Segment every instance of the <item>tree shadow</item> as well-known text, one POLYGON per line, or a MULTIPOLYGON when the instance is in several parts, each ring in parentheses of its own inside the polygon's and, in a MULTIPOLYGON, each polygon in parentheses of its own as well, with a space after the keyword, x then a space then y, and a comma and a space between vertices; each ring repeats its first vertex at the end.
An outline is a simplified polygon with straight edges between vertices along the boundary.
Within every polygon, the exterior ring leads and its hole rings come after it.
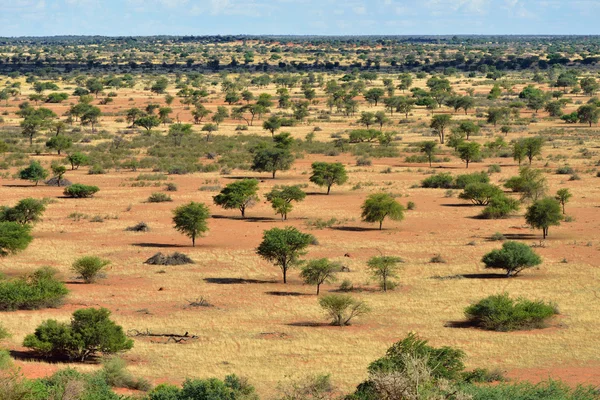
POLYGON ((210 216, 214 219, 225 219, 242 221, 249 222, 270 222, 282 220, 280 218, 266 217, 247 217, 243 218, 240 216, 236 216, 216 215, 215 215, 210 216))
POLYGON ((291 297, 311 296, 311 294, 296 292, 276 291, 267 291, 269 292, 265 292, 265 294, 274 296, 291 297))
POLYGON ((454 203, 452 204, 441 204, 442 207, 450 207, 463 208, 480 207, 484 207, 482 206, 471 203, 454 203))
POLYGON ((478 326, 471 321, 465 320, 464 320, 462 321, 449 321, 444 324, 444 327, 454 328, 461 329, 466 329, 475 328, 478 326))
POLYGON ((277 283, 277 281, 269 280, 246 279, 238 278, 204 278, 204 282, 210 283, 226 285, 239 284, 268 284, 277 283))
POLYGON ((9 352, 12 358, 16 360, 23 361, 33 362, 56 363, 60 363, 65 364, 69 363, 88 364, 97 364, 101 357, 93 356, 89 357, 87 360, 82 362, 80 361, 71 360, 66 357, 44 357, 32 351, 10 350, 9 352))
MULTIPOLYGON (((357 232, 379 231, 381 230, 378 228, 370 228, 358 227, 338 226, 334 226, 336 227, 331 227, 331 229, 340 231, 357 232)), ((386 229, 382 229, 381 231, 383 231, 386 229)))
POLYGON ((504 234, 504 237, 508 240, 521 240, 534 239, 538 239, 539 237, 538 235, 534 234, 526 234, 520 233, 518 234, 504 234))
POLYGON ((297 322, 291 323, 285 324, 289 326, 300 327, 320 327, 333 326, 329 323, 325 323, 309 321, 303 321, 301 322, 297 322))
POLYGON ((177 244, 173 244, 155 243, 148 243, 142 242, 144 243, 136 243, 130 244, 133 246, 146 248, 147 247, 153 248, 151 247, 160 248, 180 248, 189 247, 189 246, 177 244))
POLYGON ((325 192, 305 192, 307 196, 327 196, 327 193, 325 192))
POLYGON ((474 274, 462 274, 462 277, 466 279, 508 279, 506 275, 507 274, 486 273, 478 273, 474 274))
MULTIPOLYGON (((3 187, 12 188, 19 188, 30 187, 34 188, 36 187, 35 185, 25 184, 4 184, 3 187)), ((36 186, 39 187, 43 187, 47 185, 42 185, 40 186, 36 186)))

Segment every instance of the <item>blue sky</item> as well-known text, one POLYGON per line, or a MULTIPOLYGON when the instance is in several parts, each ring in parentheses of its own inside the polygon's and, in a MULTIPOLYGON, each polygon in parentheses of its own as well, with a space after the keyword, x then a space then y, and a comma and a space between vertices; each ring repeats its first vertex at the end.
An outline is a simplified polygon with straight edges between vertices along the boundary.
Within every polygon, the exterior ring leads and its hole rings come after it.
POLYGON ((0 36, 90 35, 94 34, 111 36, 168 34, 181 35, 230 34, 316 34, 320 35, 421 34, 599 34, 600 0, 359 0, 97 0, 0 0, 0 36))

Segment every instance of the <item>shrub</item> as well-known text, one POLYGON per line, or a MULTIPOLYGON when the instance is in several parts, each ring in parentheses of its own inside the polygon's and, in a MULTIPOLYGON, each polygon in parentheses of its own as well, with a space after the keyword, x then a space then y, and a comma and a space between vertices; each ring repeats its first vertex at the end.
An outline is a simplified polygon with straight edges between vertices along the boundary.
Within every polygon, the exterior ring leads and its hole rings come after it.
POLYGON ((438 254, 436 255, 430 259, 430 263, 447 263, 447 261, 440 255, 442 254, 438 254))
POLYGON ((148 225, 144 222, 141 222, 133 226, 129 227, 126 228, 125 231, 140 232, 148 232, 150 229, 148 225))
POLYGON ((88 173, 90 175, 95 175, 106 174, 106 172, 104 168, 100 165, 99 164, 95 164, 89 168, 88 173))
POLYGON ((103 362, 103 367, 100 373, 107 384, 113 387, 125 388, 134 390, 147 391, 151 389, 151 383, 144 379, 135 378, 126 368, 126 362, 122 359, 118 357, 111 357, 103 362))
POLYGON ((154 192, 156 193, 153 193, 148 197, 147 202, 151 203, 170 202, 172 201, 172 198, 168 195, 164 193, 158 192, 154 192))
POLYGON ((477 205, 488 205, 492 199, 496 197, 503 196, 503 191, 497 186, 486 183, 470 183, 465 186, 463 193, 462 192, 459 196, 460 199, 468 200, 477 205))
POLYGON ((354 318, 369 312, 368 306, 362 301, 357 300, 348 295, 342 295, 332 294, 324 296, 319 299, 319 304, 326 312, 332 320, 331 324, 335 326, 345 326, 350 325, 350 320, 354 318))
POLYGON ((343 292, 349 292, 353 290, 354 288, 352 282, 348 279, 346 279, 342 281, 339 287, 339 290, 343 292))
POLYGON ((453 187, 453 178, 451 174, 447 173, 443 173, 439 174, 435 174, 423 180, 421 184, 422 188, 440 188, 449 189, 453 187))
POLYGON ((499 232, 495 232, 490 238, 491 241, 502 241, 506 240, 506 237, 501 233, 499 232))
POLYGON ((370 158, 363 156, 357 158, 356 163, 357 166, 371 166, 372 164, 372 162, 370 158))
POLYGON ((33 239, 30 233, 31 229, 31 225, 22 225, 16 222, 0 222, 0 257, 4 257, 25 250, 33 239))
POLYGON ((56 271, 48 267, 44 267, 36 271, 32 274, 15 279, 7 280, 0 280, 0 311, 27 310, 58 307, 62 302, 68 291, 64 284, 55 278, 56 271))
POLYGON ((462 373, 462 378, 465 382, 470 383, 482 383, 503 382, 507 380, 503 372, 497 369, 489 370, 485 368, 475 368, 474 370, 462 373))
POLYGON ((97 186, 93 186, 80 184, 74 184, 64 189, 64 195, 75 198, 85 198, 94 197, 92 196, 100 190, 97 186))
POLYGON ((521 298, 515 300, 510 298, 507 293, 490 296, 465 309, 465 314, 470 322, 486 330, 503 331, 509 331, 529 329, 537 329, 545 327, 548 319, 558 313, 555 305, 551 304, 547 304, 542 301, 532 301, 521 298))
POLYGON ((572 174, 575 172, 572 167, 571 167, 567 165, 557 168, 556 173, 556 174, 567 175, 572 174))
POLYGON ((407 204, 406 209, 409 210, 415 210, 416 206, 414 202, 410 201, 407 204))
POLYGON ((458 175, 455 181, 454 188, 460 189, 464 189, 468 184, 479 183, 489 183, 489 175, 484 172, 477 172, 475 173, 458 175))
POLYGON ((66 358, 72 361, 76 360, 83 361, 100 353, 108 355, 131 349, 134 342, 126 337, 121 326, 117 325, 109 319, 110 311, 104 308, 97 309, 93 308, 76 310, 69 324, 52 320, 47 320, 37 327, 34 333, 25 337, 23 345, 46 357, 66 358))
POLYGON ((31 198, 27 198, 19 201, 15 207, 0 207, 0 221, 5 222, 16 222, 22 224, 32 224, 38 222, 46 208, 43 201, 31 198))
POLYGON ((508 217, 512 213, 517 211, 520 207, 520 203, 516 200, 503 194, 491 198, 488 204, 484 209, 480 215, 481 218, 488 219, 499 219, 508 217))
POLYGON ((541 263, 541 258, 528 246, 522 243, 511 241, 503 243, 502 249, 498 250, 494 250, 487 254, 481 259, 487 269, 503 269, 507 272, 507 277, 515 276, 525 269, 533 267, 541 263))
POLYGON ((427 344, 427 340, 422 339, 414 333, 409 333, 407 337, 391 346, 387 351, 385 356, 373 362, 369 365, 368 369, 371 374, 379 372, 390 372, 402 370, 406 367, 406 362, 413 358, 425 359, 433 377, 449 379, 457 379, 465 368, 463 361, 465 357, 465 353, 461 350, 445 346, 440 348, 436 348, 427 344))
POLYGON ((493 164, 489 166, 487 172, 489 174, 495 173, 499 173, 501 172, 501 168, 500 165, 496 164, 493 164))
POLYGON ((92 283, 96 281, 100 273, 104 267, 111 263, 109 260, 104 260, 98 257, 94 256, 86 256, 78 259, 72 264, 71 270, 78 274, 83 279, 85 283, 92 283))
POLYGON ((165 189, 167 191, 171 191, 171 192, 179 190, 176 184, 171 182, 166 184, 165 189))

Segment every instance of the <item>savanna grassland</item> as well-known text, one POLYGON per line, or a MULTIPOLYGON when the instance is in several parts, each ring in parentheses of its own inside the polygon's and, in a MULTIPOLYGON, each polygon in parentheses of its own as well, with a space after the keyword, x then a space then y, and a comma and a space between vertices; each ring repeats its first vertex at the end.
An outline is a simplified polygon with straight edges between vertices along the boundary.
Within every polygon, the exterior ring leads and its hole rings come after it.
POLYGON ((493 43, 484 39, 324 41, 230 38, 178 41, 166 38, 112 41, 0 41, 0 90, 8 94, 0 102, 0 174, 0 205, 12 206, 24 198, 46 199, 46 211, 32 229, 33 241, 25 250, 0 259, 0 272, 12 278, 44 266, 54 267, 70 292, 57 308, 1 312, 0 322, 13 336, 3 341, 28 379, 45 376, 67 366, 87 372, 100 368, 94 363, 53 363, 34 357, 21 343, 46 318, 68 321, 75 309, 105 306, 123 330, 197 336, 176 344, 164 337, 134 337, 134 347, 122 355, 131 372, 156 384, 232 374, 247 377, 262 397, 274 396, 279 383, 313 374, 329 374, 339 393, 348 393, 368 377, 367 366, 410 332, 415 332, 435 346, 451 346, 465 351, 467 368, 499 368, 510 378, 537 382, 551 376, 572 384, 600 384, 600 267, 600 141, 598 88, 597 43, 588 40, 500 39, 493 43), (565 205, 565 218, 542 239, 542 229, 531 229, 524 216, 533 199, 524 199, 517 211, 497 220, 478 218, 483 208, 459 197, 461 188, 422 188, 421 181, 436 174, 484 173, 510 197, 520 201, 522 195, 502 186, 529 164, 546 179, 540 198, 566 188, 573 195, 565 205), (332 326, 319 304, 314 285, 305 285, 295 267, 284 285, 280 269, 256 255, 264 230, 292 226, 317 238, 301 259, 329 258, 347 268, 321 287, 321 296, 340 292, 340 284, 347 279, 353 288, 346 293, 366 303, 371 310, 344 327, 332 326), (542 329, 497 333, 462 324, 465 308, 485 297, 503 293, 554 303, 560 312, 542 329), (511 278, 486 268, 481 260, 485 253, 501 247, 504 239, 526 243, 542 258, 542 263, 511 278), (271 118, 280 122, 273 135, 290 132, 293 164, 275 174, 251 167, 260 143, 272 144, 272 133, 262 125, 271 118), (35 160, 50 172, 52 163, 68 167, 63 179, 100 188, 92 198, 66 198, 61 187, 19 179, 19 171, 35 160), (173 209, 193 201, 209 206, 208 232, 193 243, 173 227, 173 209), (227 185, 245 178, 258 178, 258 199, 241 218, 239 210, 217 207, 212 199, 227 185), (361 220, 361 206, 369 194, 390 193, 405 208, 403 221, 384 220, 383 227, 361 220), (368 259, 381 255, 402 257, 395 289, 383 292, 367 267, 368 259), (265 196, 277 185, 298 185, 307 195, 282 222, 265 196), (309 181, 313 162, 343 163, 349 180, 330 191, 309 181), (88 254, 111 260, 102 279, 85 285, 70 268, 75 260, 88 254), (157 252, 188 255, 195 263, 170 267, 143 263, 157 252), (518 162, 514 156, 515 143, 524 138, 542 138, 541 151, 518 162), (24 128, 28 108, 52 110, 31 132, 24 128), (465 141, 481 144, 467 168, 456 149, 465 141), (60 155, 45 143, 56 135, 71 139, 60 155), (437 142, 431 167, 420 146, 423 141, 437 142), (448 116, 444 144, 440 143, 440 128, 431 122, 441 115, 448 116), (456 128, 470 120, 479 128, 466 139, 456 128), (67 158, 77 151, 87 157, 80 167, 73 170, 67 158), (156 191, 169 195, 172 201, 148 202, 156 191), (148 232, 125 231, 140 222, 148 224, 148 232), (67 99, 48 101, 50 93, 67 93, 67 99), (83 117, 90 107, 97 107, 99 115, 83 117), (191 306, 201 298, 211 306, 191 306), (181 135, 175 127, 191 124, 181 135), (155 118, 148 128, 142 119, 155 118))

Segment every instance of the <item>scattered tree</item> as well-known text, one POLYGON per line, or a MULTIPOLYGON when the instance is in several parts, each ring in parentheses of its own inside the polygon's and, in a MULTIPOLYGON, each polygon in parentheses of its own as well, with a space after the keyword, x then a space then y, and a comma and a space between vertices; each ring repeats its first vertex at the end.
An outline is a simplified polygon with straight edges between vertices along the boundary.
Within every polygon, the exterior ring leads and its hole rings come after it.
POLYGON ((273 228, 264 232, 262 241, 256 251, 259 256, 281 268, 283 275, 283 282, 287 284, 287 273, 289 269, 299 263, 299 257, 305 254, 305 249, 315 241, 314 237, 309 234, 305 234, 293 227, 287 227, 282 229, 278 228, 273 228))
POLYGON ((208 231, 207 220, 210 216, 208 208, 205 204, 201 203, 191 202, 189 204, 183 205, 176 208, 173 212, 173 221, 175 225, 175 229, 184 234, 192 239, 193 248, 195 246, 195 239, 208 231))
POLYGON ((379 229, 382 230, 382 224, 385 218, 388 217, 393 220, 400 221, 404 218, 404 207, 389 194, 385 193, 376 193, 368 196, 362 206, 362 216, 363 221, 371 223, 375 222, 379 222, 379 229))

